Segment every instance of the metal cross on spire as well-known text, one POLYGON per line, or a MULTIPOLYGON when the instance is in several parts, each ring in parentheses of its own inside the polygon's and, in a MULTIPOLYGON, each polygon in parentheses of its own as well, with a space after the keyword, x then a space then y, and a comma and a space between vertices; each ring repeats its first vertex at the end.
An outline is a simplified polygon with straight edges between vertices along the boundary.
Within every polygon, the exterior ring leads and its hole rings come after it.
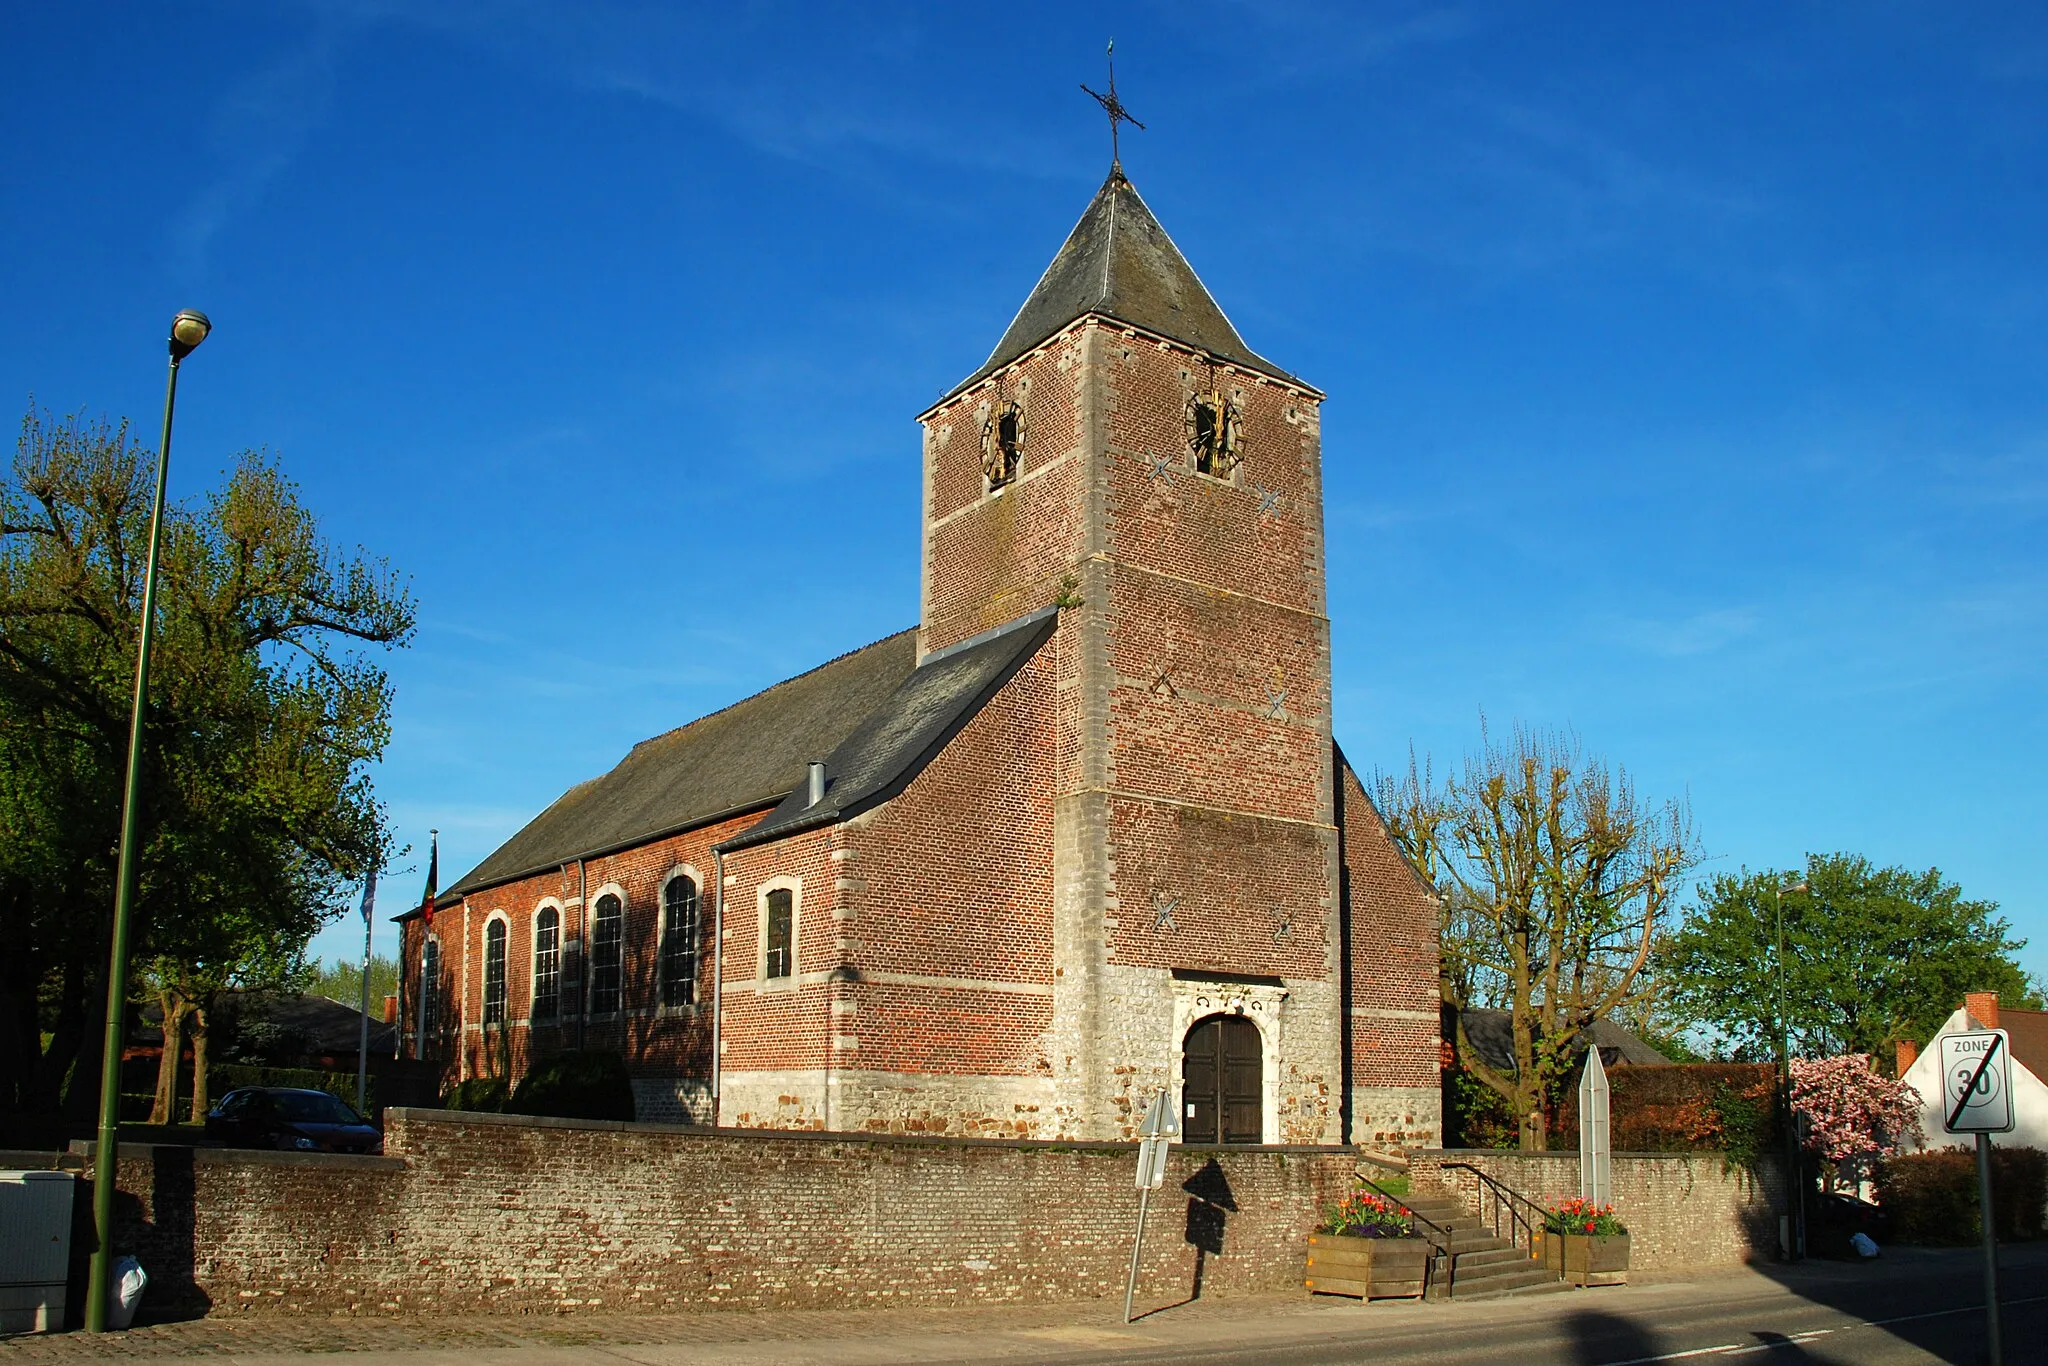
POLYGON ((1108 94, 1099 93, 1082 83, 1080 87, 1100 104, 1109 118, 1112 136, 1113 171, 1120 171, 1120 155, 1118 141, 1118 123, 1129 122, 1142 131, 1146 126, 1129 114, 1119 100, 1115 89, 1113 56, 1114 44, 1112 39, 1107 48, 1109 76, 1108 94))

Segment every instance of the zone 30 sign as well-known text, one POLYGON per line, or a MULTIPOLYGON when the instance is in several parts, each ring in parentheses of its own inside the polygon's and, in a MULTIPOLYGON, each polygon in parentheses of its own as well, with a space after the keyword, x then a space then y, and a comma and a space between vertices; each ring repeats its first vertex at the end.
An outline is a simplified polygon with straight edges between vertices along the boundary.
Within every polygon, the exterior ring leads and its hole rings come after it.
POLYGON ((1942 1036, 1938 1041, 1942 1086, 1943 1129, 1950 1134, 2010 1132, 2015 1127, 2012 1100, 2009 1043, 2004 1030, 1987 1030, 1942 1036))

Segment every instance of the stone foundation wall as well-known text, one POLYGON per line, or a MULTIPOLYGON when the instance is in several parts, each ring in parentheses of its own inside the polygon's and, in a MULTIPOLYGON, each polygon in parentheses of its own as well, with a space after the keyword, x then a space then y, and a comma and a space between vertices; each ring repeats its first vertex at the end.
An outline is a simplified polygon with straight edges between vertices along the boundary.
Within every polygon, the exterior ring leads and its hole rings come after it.
MULTIPOLYGON (((1643 1270, 1675 1270, 1735 1265, 1772 1258, 1777 1250, 1777 1214, 1782 1204, 1781 1166, 1773 1156, 1761 1158, 1758 1173, 1726 1167, 1720 1152, 1616 1154, 1612 1155, 1613 1206, 1631 1235, 1632 1267, 1643 1270)), ((1579 1195, 1579 1158, 1576 1152, 1533 1153, 1429 1149, 1410 1153, 1410 1176, 1416 1190, 1438 1186, 1456 1193, 1475 1211, 1491 1211, 1480 1199, 1481 1183, 1471 1171, 1444 1169, 1444 1163, 1466 1163, 1542 1205, 1579 1195)))
MULTIPOLYGON (((387 1113, 387 1156, 366 1158, 186 1148, 125 1148, 120 1166, 119 1250, 134 1252, 151 1275, 149 1303, 224 1313, 424 1313, 908 1305, 1095 1298, 1121 1294, 1136 1214, 1133 1147, 732 1131, 393 1109, 387 1113)), ((1277 1289, 1300 1283, 1306 1237, 1321 1208, 1349 1190, 1354 1158, 1338 1149, 1175 1149, 1164 1189, 1153 1196, 1139 1289, 1140 1305, 1277 1289)))

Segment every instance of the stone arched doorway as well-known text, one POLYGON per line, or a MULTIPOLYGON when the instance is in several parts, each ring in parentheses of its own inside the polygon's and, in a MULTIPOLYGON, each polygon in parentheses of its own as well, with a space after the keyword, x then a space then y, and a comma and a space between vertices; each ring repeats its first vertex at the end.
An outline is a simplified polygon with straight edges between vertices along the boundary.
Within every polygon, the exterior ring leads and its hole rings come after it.
POLYGON ((1263 1043, 1258 1027, 1241 1015, 1217 1014, 1198 1021, 1189 1030, 1183 1043, 1183 1143, 1258 1143, 1263 1140, 1263 1043))

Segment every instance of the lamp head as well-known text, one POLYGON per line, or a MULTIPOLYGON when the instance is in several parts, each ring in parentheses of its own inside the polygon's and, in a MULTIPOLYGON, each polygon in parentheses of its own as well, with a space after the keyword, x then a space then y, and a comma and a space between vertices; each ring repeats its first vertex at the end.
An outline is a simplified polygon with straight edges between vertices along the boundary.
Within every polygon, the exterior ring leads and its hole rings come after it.
POLYGON ((1804 894, 1810 891, 1808 881, 1801 880, 1783 885, 1780 889, 1781 894, 1804 894))
POLYGON ((170 354, 173 361, 180 361, 206 339, 211 329, 210 320, 203 313, 193 310, 185 310, 178 313, 173 320, 169 341, 170 354))

